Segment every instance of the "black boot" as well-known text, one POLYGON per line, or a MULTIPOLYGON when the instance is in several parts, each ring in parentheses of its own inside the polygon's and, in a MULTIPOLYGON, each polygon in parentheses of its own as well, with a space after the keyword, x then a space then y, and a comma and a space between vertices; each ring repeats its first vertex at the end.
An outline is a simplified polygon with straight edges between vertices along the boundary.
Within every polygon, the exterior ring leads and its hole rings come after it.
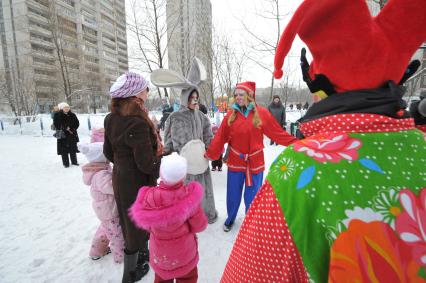
POLYGON ((138 255, 138 259, 137 263, 139 267, 140 266, 146 263, 147 264, 149 264, 149 251, 148 248, 145 252, 145 250, 140 250, 138 255))
POLYGON ((138 263, 139 256, 139 252, 134 253, 132 254, 128 254, 125 250, 124 255, 124 269, 123 274, 122 283, 131 283, 136 282, 142 279, 142 277, 148 273, 149 269, 149 264, 147 263, 140 265, 138 263))
POLYGON ((71 163, 73 165, 79 166, 77 165, 79 165, 77 159, 76 153, 74 152, 75 153, 70 153, 71 163))
POLYGON ((68 168, 70 166, 69 161, 68 153, 63 153, 65 154, 61 154, 63 166, 66 168, 68 168))

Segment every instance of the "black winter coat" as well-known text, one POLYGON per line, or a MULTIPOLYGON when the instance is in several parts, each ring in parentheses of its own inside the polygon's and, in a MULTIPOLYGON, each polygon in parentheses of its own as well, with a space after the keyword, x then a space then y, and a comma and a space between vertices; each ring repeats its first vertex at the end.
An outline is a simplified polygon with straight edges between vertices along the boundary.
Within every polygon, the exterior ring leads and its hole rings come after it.
POLYGON ((273 115, 276 121, 282 126, 284 126, 286 123, 286 114, 285 109, 283 105, 280 100, 280 102, 276 104, 277 103, 272 102, 268 107, 269 112, 273 115))
POLYGON ((60 111, 54 115, 53 121, 54 125, 57 130, 61 129, 65 134, 65 138, 57 140, 57 154, 60 155, 70 153, 75 153, 79 152, 77 146, 77 144, 79 141, 77 130, 79 126, 79 121, 76 115, 70 111, 67 113, 60 111))
POLYGON ((144 248, 148 238, 147 232, 136 227, 130 219, 127 212, 130 207, 136 199, 139 189, 143 186, 155 186, 159 175, 160 157, 156 157, 157 143, 157 139, 155 134, 149 125, 142 117, 134 116, 123 116, 111 113, 107 115, 104 121, 105 132, 104 153, 107 159, 114 163, 112 180, 114 192, 125 242, 126 249, 133 252, 144 248))

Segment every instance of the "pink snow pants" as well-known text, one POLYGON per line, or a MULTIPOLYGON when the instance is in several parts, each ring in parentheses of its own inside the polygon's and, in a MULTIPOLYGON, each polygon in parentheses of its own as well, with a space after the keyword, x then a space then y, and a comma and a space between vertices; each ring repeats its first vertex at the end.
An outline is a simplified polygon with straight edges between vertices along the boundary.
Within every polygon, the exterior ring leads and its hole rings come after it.
POLYGON ((124 241, 121 228, 119 224, 119 219, 118 217, 111 220, 102 221, 96 232, 92 242, 91 248, 89 254, 90 257, 100 257, 105 256, 108 252, 108 248, 110 248, 116 263, 122 263, 124 255, 124 241))

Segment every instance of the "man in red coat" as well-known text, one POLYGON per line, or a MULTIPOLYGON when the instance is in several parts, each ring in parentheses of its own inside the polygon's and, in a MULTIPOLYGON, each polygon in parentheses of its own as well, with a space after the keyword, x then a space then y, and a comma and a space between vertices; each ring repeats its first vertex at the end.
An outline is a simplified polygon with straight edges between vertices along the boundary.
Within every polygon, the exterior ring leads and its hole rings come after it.
POLYGON ((237 84, 234 94, 235 103, 225 117, 218 131, 210 145, 206 153, 206 157, 212 160, 217 160, 222 153, 223 145, 227 142, 230 149, 228 161, 227 186, 227 212, 228 216, 224 224, 223 230, 226 232, 230 231, 235 221, 241 200, 244 183, 245 185, 244 200, 247 211, 263 181, 263 174, 265 167, 263 149, 263 136, 265 135, 278 144, 287 146, 297 139, 284 131, 267 109, 266 109, 255 104, 255 92, 256 86, 254 82, 243 82, 237 84))

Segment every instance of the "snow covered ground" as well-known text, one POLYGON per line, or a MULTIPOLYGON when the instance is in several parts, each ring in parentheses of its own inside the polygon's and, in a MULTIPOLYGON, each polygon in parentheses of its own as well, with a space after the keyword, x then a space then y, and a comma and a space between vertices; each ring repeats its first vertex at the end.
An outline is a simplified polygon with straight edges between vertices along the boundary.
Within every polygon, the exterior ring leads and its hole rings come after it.
MULTIPOLYGON (((91 200, 88 187, 83 184, 81 179, 82 175, 80 167, 63 168, 60 157, 56 155, 56 140, 50 136, 44 137, 0 135, 0 250, 2 255, 0 259, 0 283, 29 282, 120 282, 123 265, 114 263, 111 254, 95 262, 88 258, 88 254, 92 238, 99 222, 91 208, 91 200)), ((221 172, 212 172, 216 203, 220 219, 199 235, 199 282, 207 283, 219 281, 244 215, 244 205, 242 204, 233 230, 228 233, 223 232, 222 226, 226 216, 226 169, 221 172)), ((269 140, 265 139, 265 157, 268 168, 274 159, 285 147, 279 146, 269 146, 269 140)), ((141 282, 153 282, 154 273, 152 269, 141 282)), ((90 140, 83 130, 80 135, 82 142, 90 140)), ((85 159, 80 153, 78 156, 80 164, 86 163, 85 159)))

